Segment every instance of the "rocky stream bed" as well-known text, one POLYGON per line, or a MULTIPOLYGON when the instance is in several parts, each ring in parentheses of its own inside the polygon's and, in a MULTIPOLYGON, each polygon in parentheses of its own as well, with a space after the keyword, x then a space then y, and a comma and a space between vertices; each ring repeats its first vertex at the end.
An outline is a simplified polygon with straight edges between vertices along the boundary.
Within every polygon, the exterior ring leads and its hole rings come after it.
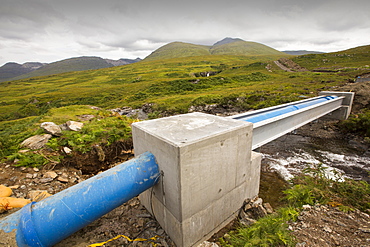
MULTIPOLYGON (((368 172, 370 168, 370 158, 369 145, 353 138, 349 138, 338 133, 335 129, 335 125, 331 122, 318 121, 300 128, 296 133, 284 136, 264 146, 258 150, 264 154, 262 165, 261 187, 260 196, 264 201, 275 207, 279 206, 279 201, 282 195, 281 190, 286 183, 280 170, 273 167, 271 162, 275 154, 287 159, 296 152, 304 152, 301 150, 317 150, 317 143, 325 143, 325 147, 335 153, 345 155, 356 155, 362 158, 362 167, 353 168, 345 170, 349 175, 358 179, 368 180, 368 172)), ((323 205, 306 207, 299 217, 297 222, 291 223, 289 228, 296 237, 299 243, 297 246, 370 246, 370 215, 357 211, 345 213, 329 206, 323 205)), ((56 245, 60 247, 85 246, 92 244, 106 241, 120 235, 126 236, 131 239, 140 238, 148 239, 159 236, 155 241, 159 246, 175 246, 171 240, 157 222, 140 203, 137 197, 133 199, 92 223, 56 245)), ((82 174, 81 170, 70 167, 45 167, 41 169, 35 168, 14 167, 10 164, 0 164, 0 183, 12 188, 15 197, 24 198, 29 198, 40 190, 50 194, 54 194, 86 179, 94 174, 82 174)), ((129 242, 126 238, 122 237, 103 246, 150 246, 150 242, 129 242)), ((210 239, 210 241, 217 242, 218 238, 237 225, 238 220, 235 221, 210 239)), ((15 211, 15 209, 0 214, 0 217, 4 217, 15 211)), ((122 159, 128 159, 134 155, 126 152, 122 159)), ((289 166, 300 166, 302 162, 292 162, 289 166)), ((6 243, 0 241, 0 246, 6 246, 6 243)), ((337 164, 342 168, 346 164, 337 164)), ((299 168, 293 171, 299 172, 299 168)))

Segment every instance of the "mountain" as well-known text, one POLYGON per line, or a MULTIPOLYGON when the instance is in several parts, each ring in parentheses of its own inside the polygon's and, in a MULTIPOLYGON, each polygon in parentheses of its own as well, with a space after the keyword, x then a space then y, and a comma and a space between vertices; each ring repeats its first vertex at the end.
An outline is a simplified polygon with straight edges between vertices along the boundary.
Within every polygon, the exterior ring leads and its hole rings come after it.
POLYGON ((300 50, 288 50, 286 51, 281 51, 283 52, 290 55, 299 55, 314 54, 321 54, 325 52, 314 51, 300 50))
POLYGON ((239 39, 225 38, 225 39, 215 43, 210 49, 210 53, 213 55, 283 55, 283 53, 265 45, 256 42, 246 41, 239 39))
POLYGON ((105 60, 105 61, 114 66, 120 66, 129 64, 141 61, 142 60, 141 58, 131 59, 126 59, 122 58, 118 60, 106 59, 105 60))
POLYGON ((265 45, 259 43, 247 41, 237 38, 226 38, 210 46, 200 45, 190 44, 192 43, 174 42, 170 43, 163 46, 153 52, 143 60, 148 61, 163 59, 174 58, 194 56, 215 55, 285 55, 283 53, 265 45))
POLYGON ((4 81, 20 79, 28 78, 38 76, 43 76, 62 73, 66 72, 98 69, 111 67, 125 65, 141 61, 141 58, 131 59, 126 59, 122 58, 118 60, 105 59, 98 57, 77 57, 63 60, 47 64, 45 63, 32 62, 28 62, 23 64, 13 63, 8 63, 0 67, 0 82, 4 81))
POLYGON ((222 40, 217 42, 212 46, 215 46, 227 44, 234 42, 240 41, 244 41, 243 40, 238 38, 233 38, 227 37, 222 40))
POLYGON ((41 67, 45 65, 44 64, 36 62, 30 62, 22 64, 14 63, 15 62, 10 62, 0 67, 0 81, 5 81, 14 77, 20 76, 20 75, 28 73, 41 67))
POLYGON ((150 61, 163 59, 176 58, 195 56, 210 55, 209 48, 211 47, 206 46, 180 42, 174 42, 167 44, 157 49, 144 59, 146 61, 150 61))

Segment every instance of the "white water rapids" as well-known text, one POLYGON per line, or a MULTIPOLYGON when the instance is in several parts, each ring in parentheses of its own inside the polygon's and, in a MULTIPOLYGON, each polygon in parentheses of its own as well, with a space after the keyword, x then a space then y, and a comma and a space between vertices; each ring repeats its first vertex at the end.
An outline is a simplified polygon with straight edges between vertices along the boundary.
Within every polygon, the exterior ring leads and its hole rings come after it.
POLYGON ((291 151, 287 156, 286 152, 283 156, 278 153, 274 154, 270 154, 262 153, 264 161, 271 169, 276 170, 286 181, 292 178, 296 175, 302 172, 305 168, 310 167, 312 168, 316 165, 322 164, 322 167, 326 167, 325 171, 327 176, 334 179, 340 177, 339 174, 343 174, 343 177, 348 177, 354 179, 361 179, 361 176, 352 171, 367 171, 370 175, 370 157, 361 157, 356 155, 340 154, 332 153, 327 151, 315 150, 315 156, 303 150, 291 151))

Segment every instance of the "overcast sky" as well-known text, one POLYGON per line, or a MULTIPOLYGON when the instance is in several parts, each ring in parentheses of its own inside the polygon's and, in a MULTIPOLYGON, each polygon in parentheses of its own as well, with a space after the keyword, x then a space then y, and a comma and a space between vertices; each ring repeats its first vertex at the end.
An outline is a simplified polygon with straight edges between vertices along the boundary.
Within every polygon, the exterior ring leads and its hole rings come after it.
POLYGON ((226 37, 240 38, 247 41, 255 41, 279 50, 311 50, 327 52, 337 51, 370 44, 370 0, 217 0, 21 0, 0 0, 0 66, 8 62, 22 63, 31 61, 52 62, 72 57, 85 56, 97 56, 111 59, 144 57, 161 46, 174 41, 180 41, 205 45, 210 45, 226 37))

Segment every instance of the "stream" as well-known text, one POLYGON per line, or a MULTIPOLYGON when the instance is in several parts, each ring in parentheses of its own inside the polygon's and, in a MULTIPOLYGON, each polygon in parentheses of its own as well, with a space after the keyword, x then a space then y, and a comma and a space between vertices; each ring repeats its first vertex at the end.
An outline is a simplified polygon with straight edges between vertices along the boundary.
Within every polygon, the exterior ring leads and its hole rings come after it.
POLYGON ((283 136, 261 147, 256 151, 262 154, 262 161, 260 195, 265 201, 269 202, 274 206, 278 206, 280 199, 283 195, 281 191, 286 186, 288 181, 296 175, 303 172, 305 168, 311 167, 312 168, 320 164, 325 168, 326 177, 342 180, 348 178, 370 182, 370 156, 369 145, 343 135, 326 127, 324 122, 317 122, 303 127, 292 133, 283 136))

